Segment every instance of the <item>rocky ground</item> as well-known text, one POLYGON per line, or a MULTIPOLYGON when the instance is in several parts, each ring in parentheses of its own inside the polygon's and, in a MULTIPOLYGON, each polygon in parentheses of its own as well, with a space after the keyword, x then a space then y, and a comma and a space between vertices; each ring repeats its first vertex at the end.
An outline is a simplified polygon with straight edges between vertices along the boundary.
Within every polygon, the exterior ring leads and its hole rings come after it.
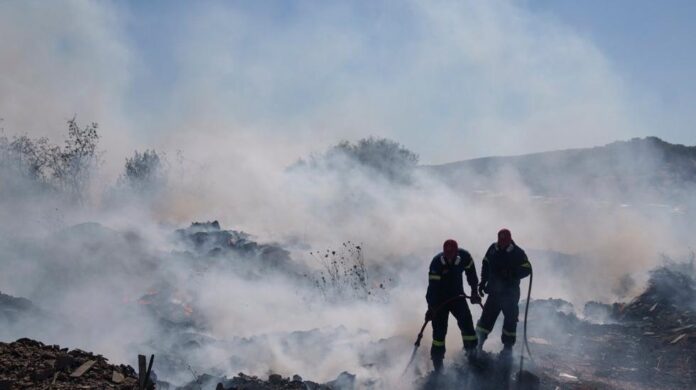
MULTIPOLYGON (((40 342, 24 338, 11 343, 0 343, 0 390, 35 389, 138 389, 138 376, 132 367, 124 365, 111 365, 105 357, 76 349, 70 350, 54 345, 46 345, 40 342)), ((351 389, 355 387, 355 376, 344 372, 334 380, 324 384, 304 380, 296 374, 291 378, 285 378, 277 374, 272 374, 266 380, 241 373, 231 379, 204 374, 184 386, 177 387, 164 382, 156 382, 156 389, 198 390, 203 389, 230 390, 250 390, 254 389, 265 390, 320 390, 351 389)))
POLYGON ((0 343, 0 390, 29 389, 132 389, 137 387, 137 378, 135 372, 131 367, 122 365, 111 365, 105 357, 76 349, 70 350, 54 345, 46 345, 40 342, 28 339, 20 339, 11 343, 0 343))
MULTIPOLYGON (((179 390, 197 390, 201 389, 230 390, 347 390, 356 388, 355 379, 354 375, 344 372, 339 375, 335 380, 322 384, 306 380, 296 374, 291 378, 285 378, 278 374, 270 374, 266 380, 253 376, 251 376, 240 373, 236 376, 230 379, 204 375, 184 386, 176 389, 179 390)), ((160 384, 159 388, 166 388, 166 385, 160 384)))

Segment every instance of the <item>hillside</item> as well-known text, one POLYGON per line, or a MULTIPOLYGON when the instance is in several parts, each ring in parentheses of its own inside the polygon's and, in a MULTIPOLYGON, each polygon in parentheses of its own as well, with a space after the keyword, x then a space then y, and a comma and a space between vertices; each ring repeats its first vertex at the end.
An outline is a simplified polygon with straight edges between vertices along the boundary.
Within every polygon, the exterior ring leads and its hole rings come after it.
POLYGON ((579 196, 591 194, 619 195, 625 200, 660 202, 688 202, 690 190, 696 182, 696 146, 672 144, 654 137, 615 142, 604 146, 581 149, 572 149, 506 157, 488 157, 422 167, 426 171, 444 179, 456 187, 474 190, 501 190, 493 178, 503 178, 508 184, 511 179, 518 180, 531 190, 532 194, 544 196, 579 196))

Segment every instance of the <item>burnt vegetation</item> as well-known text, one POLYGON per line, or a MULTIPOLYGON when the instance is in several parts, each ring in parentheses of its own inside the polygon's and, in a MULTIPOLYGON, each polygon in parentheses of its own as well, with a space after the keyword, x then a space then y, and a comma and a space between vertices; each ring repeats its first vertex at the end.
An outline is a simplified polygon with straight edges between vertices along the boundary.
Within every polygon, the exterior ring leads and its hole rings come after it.
POLYGON ((53 144, 47 137, 37 138, 32 138, 26 135, 8 137, 3 134, 0 138, 0 168, 3 178, 9 179, 15 185, 3 186, 2 191, 30 188, 62 193, 74 200, 83 201, 91 175, 100 162, 98 125, 94 123, 81 127, 74 118, 67 122, 68 127, 67 136, 63 145, 53 144))
POLYGON ((310 256, 315 260, 320 267, 318 271, 305 275, 316 288, 324 299, 331 302, 357 300, 361 301, 386 299, 386 281, 376 281, 371 278, 366 264, 363 246, 346 240, 338 249, 327 249, 323 251, 310 252, 310 256))
POLYGON ((124 172, 119 179, 120 184, 138 192, 151 192, 160 188, 166 183, 166 161, 165 157, 154 150, 147 150, 140 152, 136 150, 131 157, 126 158, 124 168, 124 172))

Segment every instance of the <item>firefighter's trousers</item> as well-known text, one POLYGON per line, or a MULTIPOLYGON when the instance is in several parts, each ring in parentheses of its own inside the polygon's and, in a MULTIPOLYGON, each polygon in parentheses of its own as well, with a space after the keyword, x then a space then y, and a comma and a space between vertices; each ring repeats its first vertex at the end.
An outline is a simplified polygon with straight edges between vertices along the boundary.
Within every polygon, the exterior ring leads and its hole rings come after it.
POLYGON ((474 327, 471 313, 465 299, 459 299, 448 304, 433 315, 432 322, 433 334, 432 338, 431 357, 434 360, 443 360, 445 353, 445 338, 447 331, 448 323, 448 319, 450 312, 456 318, 458 326, 461 332, 463 343, 465 349, 474 349, 477 345, 477 337, 474 327))
POLYGON ((504 318, 501 339, 504 346, 509 347, 513 346, 516 341, 516 334, 519 311, 519 301, 520 295, 519 291, 511 291, 502 293, 493 293, 488 296, 484 305, 481 317, 477 324, 476 331, 485 339, 492 330, 499 315, 502 311, 504 318))

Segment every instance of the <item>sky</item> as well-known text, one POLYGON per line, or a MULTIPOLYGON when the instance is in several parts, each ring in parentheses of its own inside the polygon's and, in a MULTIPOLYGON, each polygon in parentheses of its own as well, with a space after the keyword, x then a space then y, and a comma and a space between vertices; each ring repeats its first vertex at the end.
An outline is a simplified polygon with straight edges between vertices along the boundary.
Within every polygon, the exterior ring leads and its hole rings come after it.
POLYGON ((696 12, 696 2, 685 0, 675 0, 656 2, 647 0, 625 1, 605 1, 589 0, 580 2, 567 0, 528 0, 527 4, 533 12, 545 13, 571 28, 586 39, 591 40, 614 65, 634 94, 642 94, 652 107, 650 122, 652 133, 674 142, 693 145, 696 135, 693 126, 694 121, 696 81, 693 75, 696 64, 696 33, 692 22, 696 12))
POLYGON ((58 138, 64 131, 64 121, 75 115, 83 122, 98 122, 112 159, 120 161, 136 148, 185 149, 192 138, 218 139, 216 147, 232 149, 253 138, 255 145, 280 145, 286 163, 344 140, 373 136, 392 138, 420 154, 422 163, 441 163, 482 156, 518 154, 557 149, 602 145, 617 140, 654 135, 675 143, 696 144, 696 133, 690 128, 696 117, 696 83, 692 78, 696 63, 693 2, 524 0, 464 1, 148 1, 90 2, 73 0, 52 2, 26 1, 0 1, 0 109, 3 131, 58 138))

